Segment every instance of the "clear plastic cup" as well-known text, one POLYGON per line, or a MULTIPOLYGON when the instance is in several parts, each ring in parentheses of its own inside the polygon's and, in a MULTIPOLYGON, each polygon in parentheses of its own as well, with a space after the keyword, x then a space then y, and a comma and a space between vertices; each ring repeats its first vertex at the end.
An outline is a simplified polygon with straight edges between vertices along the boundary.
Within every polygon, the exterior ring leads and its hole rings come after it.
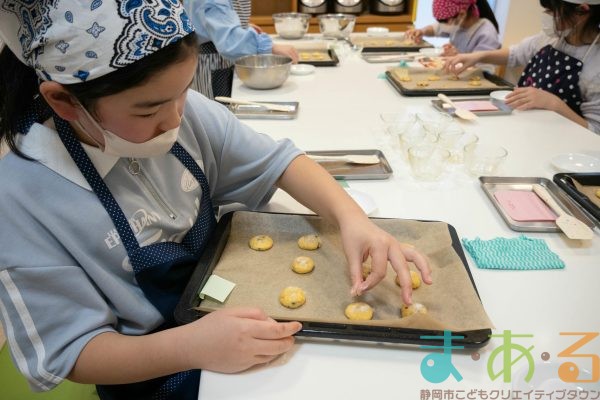
POLYGON ((500 146, 480 143, 472 143, 464 147, 464 158, 467 171, 474 176, 486 176, 493 175, 508 155, 508 151, 504 148, 500 146))
POLYGON ((410 147, 408 151, 408 156, 413 176, 419 180, 430 181, 438 180, 444 171, 445 167, 450 155, 449 151, 433 144, 421 144, 410 147))
POLYGON ((456 144, 465 133, 461 125, 455 122, 451 122, 448 126, 441 131, 438 136, 438 145, 443 148, 450 150, 453 149, 456 144))

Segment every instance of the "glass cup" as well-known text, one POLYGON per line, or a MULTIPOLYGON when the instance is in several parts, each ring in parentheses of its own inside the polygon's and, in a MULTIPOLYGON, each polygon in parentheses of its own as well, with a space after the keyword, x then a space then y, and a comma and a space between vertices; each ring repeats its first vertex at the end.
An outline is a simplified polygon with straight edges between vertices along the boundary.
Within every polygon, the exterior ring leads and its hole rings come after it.
POLYGON ((423 112, 417 113, 417 118, 423 127, 430 135, 437 136, 448 127, 453 120, 452 116, 448 114, 435 111, 425 111, 423 112))
POLYGON ((438 145, 441 147, 449 150, 453 148, 459 140, 464 134, 464 130, 459 124, 455 122, 451 122, 448 126, 441 131, 438 136, 438 145))
POLYGON ((428 145, 432 146, 436 144, 438 138, 434 136, 428 134, 420 125, 416 124, 413 128, 407 130, 398 136, 398 140, 400 145, 400 151, 405 160, 409 160, 409 149, 418 145, 428 145))
POLYGON ((478 142, 479 138, 478 136, 472 133, 463 133, 452 146, 446 147, 450 152, 450 157, 449 162, 456 164, 462 164, 464 161, 464 157, 465 147, 478 142))
POLYGON ((426 143, 410 147, 408 151, 408 156, 413 176, 419 180, 430 181, 434 181, 439 179, 443 172, 450 155, 449 151, 433 144, 426 143))
POLYGON ((508 152, 505 148, 495 145, 483 144, 475 142, 464 147, 464 158, 467 171, 474 176, 493 175, 504 160, 507 158, 508 152))
POLYGON ((398 140, 399 136, 410 130, 419 129, 420 127, 417 122, 415 114, 406 112, 401 112, 397 113, 383 113, 379 115, 384 124, 383 130, 386 136, 386 139, 393 148, 397 149, 399 145, 399 141, 398 140))

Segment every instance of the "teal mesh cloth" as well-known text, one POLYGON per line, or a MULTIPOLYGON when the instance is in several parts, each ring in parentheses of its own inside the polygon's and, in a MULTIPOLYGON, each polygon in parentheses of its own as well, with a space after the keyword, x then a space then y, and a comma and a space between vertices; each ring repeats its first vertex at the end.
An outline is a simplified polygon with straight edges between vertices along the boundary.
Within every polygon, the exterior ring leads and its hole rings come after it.
POLYGON ((497 238, 489 240, 482 240, 476 237, 474 240, 462 239, 462 243, 476 263, 479 268, 488 269, 523 270, 563 269, 565 265, 558 255, 551 251, 544 240, 530 238, 522 235, 517 238, 508 239, 504 238, 497 238))

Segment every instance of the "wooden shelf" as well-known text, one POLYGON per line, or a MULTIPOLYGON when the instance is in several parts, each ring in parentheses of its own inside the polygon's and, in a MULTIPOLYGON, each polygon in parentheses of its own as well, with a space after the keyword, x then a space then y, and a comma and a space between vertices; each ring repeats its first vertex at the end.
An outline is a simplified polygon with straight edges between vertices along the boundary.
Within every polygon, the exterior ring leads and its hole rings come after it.
MULTIPOLYGON (((389 28, 392 31, 404 31, 412 27, 416 16, 417 0, 406 0, 405 14, 391 16, 385 15, 378 15, 366 13, 357 16, 354 32, 365 32, 368 27, 373 26, 381 26, 389 28)), ((275 34, 274 24, 272 18, 272 13, 283 12, 293 12, 297 11, 297 0, 291 0, 286 1, 276 0, 268 1, 264 0, 252 0, 252 9, 253 13, 250 20, 253 23, 261 27, 265 32, 275 34)), ((318 19, 314 16, 310 21, 309 33, 319 33, 318 19)))

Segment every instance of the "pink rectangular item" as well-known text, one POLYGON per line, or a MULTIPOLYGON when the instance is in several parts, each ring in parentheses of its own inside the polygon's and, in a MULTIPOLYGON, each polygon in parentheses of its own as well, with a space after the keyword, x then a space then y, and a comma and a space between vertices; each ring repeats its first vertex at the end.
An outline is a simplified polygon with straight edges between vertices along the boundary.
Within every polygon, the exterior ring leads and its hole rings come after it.
POLYGON ((454 101, 459 107, 473 112, 480 111, 497 111, 499 107, 497 107, 489 101, 485 100, 479 100, 475 101, 454 101))
POLYGON ((505 212, 515 221, 555 221, 557 217, 537 195, 533 191, 519 190, 499 190, 494 192, 494 196, 505 212))

